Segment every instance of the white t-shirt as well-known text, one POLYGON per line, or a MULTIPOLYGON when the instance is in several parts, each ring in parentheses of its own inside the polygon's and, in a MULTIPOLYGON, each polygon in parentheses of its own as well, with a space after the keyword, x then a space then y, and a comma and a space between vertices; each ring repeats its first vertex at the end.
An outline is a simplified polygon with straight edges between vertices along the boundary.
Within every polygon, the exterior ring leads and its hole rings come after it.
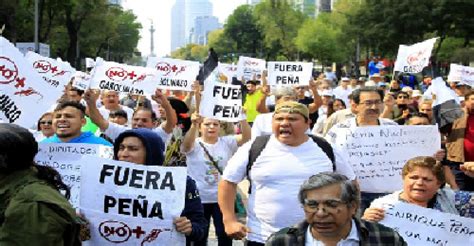
POLYGON ((219 137, 217 142, 214 144, 205 143, 201 138, 195 138, 193 149, 186 153, 188 175, 196 181, 196 184, 200 194, 201 202, 204 203, 217 203, 217 187, 220 176, 219 171, 214 166, 199 143, 201 141, 214 160, 218 162, 218 165, 221 171, 225 170, 228 161, 236 151, 238 147, 236 136, 225 136, 223 137, 219 137))
MULTIPOLYGON (((332 171, 333 169, 331 161, 323 151, 310 137, 305 143, 295 147, 286 145, 281 143, 272 135, 267 144, 251 167, 250 174, 252 184, 248 204, 248 213, 247 224, 251 231, 248 235, 248 240, 258 242, 264 243, 271 234, 283 228, 297 223, 304 219, 304 213, 297 197, 301 184, 312 175, 326 171, 332 171)), ((245 178, 249 155, 249 151, 253 141, 249 141, 239 148, 229 161, 222 178, 230 182, 237 184, 245 178)), ((337 161, 339 155, 335 153, 337 161)), ((336 169, 340 168, 336 164, 336 169)))
POLYGON ((333 91, 334 94, 336 99, 339 99, 343 100, 347 108, 350 105, 349 96, 352 92, 352 90, 349 86, 347 89, 343 89, 341 86, 337 86, 333 91))
MULTIPOLYGON (((132 128, 125 126, 120 125, 112 122, 109 122, 109 126, 108 127, 104 132, 104 134, 110 138, 111 140, 115 142, 115 139, 124 131, 132 129, 132 128)), ((152 130, 160 136, 163 141, 165 145, 165 150, 168 143, 171 138, 171 134, 166 133, 163 129, 162 127, 157 127, 153 129, 152 130)))
MULTIPOLYGON (((127 114, 128 125, 130 125, 132 121, 133 113, 134 115, 134 110, 128 107, 120 105, 121 109, 125 111, 127 114)), ((104 119, 108 120, 109 118, 110 110, 106 109, 105 106, 101 106, 103 107, 98 108, 99 111, 104 118, 104 119)))

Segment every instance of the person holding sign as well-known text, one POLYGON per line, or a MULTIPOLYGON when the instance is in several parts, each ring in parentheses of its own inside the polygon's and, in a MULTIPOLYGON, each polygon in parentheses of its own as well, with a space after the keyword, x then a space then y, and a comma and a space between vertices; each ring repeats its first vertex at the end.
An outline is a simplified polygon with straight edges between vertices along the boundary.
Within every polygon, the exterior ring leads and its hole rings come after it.
MULTIPOLYGON (((197 182, 197 186, 200 192, 201 200, 203 204, 205 217, 209 221, 212 216, 216 230, 219 246, 232 246, 232 239, 227 236, 225 232, 222 220, 222 215, 217 200, 217 184, 227 163, 239 146, 250 140, 251 129, 245 118, 240 122, 242 134, 219 137, 220 128, 221 124, 218 120, 202 117, 195 112, 191 117, 192 124, 185 136, 180 151, 186 154, 188 170, 189 175, 197 182), (196 138, 197 132, 199 132, 200 137, 196 138)), ((207 235, 203 240, 194 245, 207 245, 207 235)), ((209 222, 206 228, 209 229, 209 222)))
POLYGON ((53 126, 55 130, 55 135, 46 139, 41 142, 44 143, 80 143, 101 144, 107 146, 112 146, 112 144, 104 139, 96 136, 92 133, 88 131, 86 132, 82 132, 81 129, 86 123, 85 114, 85 107, 81 103, 72 101, 66 101, 59 104, 54 111, 53 126))
POLYGON ((332 173, 320 173, 312 176, 302 184, 298 194, 298 199, 304 210, 305 216, 305 220, 291 227, 287 227, 272 235, 266 242, 265 246, 283 246, 328 245, 388 245, 392 246, 407 245, 403 238, 395 231, 381 224, 364 221, 357 218, 356 214, 359 204, 360 195, 357 186, 343 175, 332 173))
MULTIPOLYGON (((150 129, 143 128, 126 130, 118 136, 114 144, 114 159, 116 160, 134 163, 141 165, 150 165, 161 166, 164 162, 164 150, 165 146, 160 136, 150 129)), ((204 217, 203 210, 199 194, 194 181, 188 176, 186 183, 185 206, 180 218, 175 219, 174 223, 177 231, 186 235, 188 244, 192 241, 200 241, 204 236, 205 229, 207 222, 204 217)))
POLYGON ((403 190, 399 191, 393 193, 377 199, 373 201, 368 209, 364 212, 363 219, 377 222, 383 219, 385 212, 383 208, 384 204, 393 204, 400 201, 416 205, 466 217, 474 217, 474 200, 471 193, 460 191, 455 192, 448 188, 444 188, 445 180, 444 170, 442 164, 432 157, 424 156, 409 159, 402 170, 403 186, 403 190))
POLYGON ((79 236, 80 226, 78 217, 70 204, 60 191, 69 196, 69 188, 62 182, 60 174, 51 167, 37 165, 33 160, 38 151, 38 145, 33 136, 28 130, 16 125, 1 123, 0 128, 0 245, 36 245, 40 246, 61 245, 75 246, 82 244, 79 236))

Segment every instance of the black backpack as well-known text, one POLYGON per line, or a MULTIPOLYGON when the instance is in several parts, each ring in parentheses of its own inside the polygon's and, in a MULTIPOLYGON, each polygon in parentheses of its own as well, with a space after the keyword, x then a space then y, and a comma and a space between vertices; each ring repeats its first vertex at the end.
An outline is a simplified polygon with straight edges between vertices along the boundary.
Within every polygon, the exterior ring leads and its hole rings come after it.
MULTIPOLYGON (((251 146, 249 153, 249 160, 246 169, 246 176, 250 183, 248 193, 251 194, 251 182, 249 173, 254 163, 261 153, 265 147, 269 140, 271 135, 257 136, 251 146)), ((323 138, 316 136, 312 135, 308 135, 323 151, 328 157, 331 161, 333 165, 333 171, 336 170, 334 153, 331 145, 323 138)))

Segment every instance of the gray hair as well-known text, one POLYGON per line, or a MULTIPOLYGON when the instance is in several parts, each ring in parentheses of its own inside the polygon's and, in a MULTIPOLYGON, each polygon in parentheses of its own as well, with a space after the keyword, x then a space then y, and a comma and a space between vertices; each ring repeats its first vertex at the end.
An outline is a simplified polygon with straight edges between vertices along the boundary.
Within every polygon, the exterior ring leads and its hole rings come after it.
POLYGON ((285 96, 294 97, 295 99, 297 95, 296 94, 295 90, 291 87, 279 87, 275 89, 273 93, 275 95, 275 99, 277 100, 285 96))
POLYGON ((340 199, 344 202, 350 206, 354 202, 358 205, 360 202, 360 196, 358 188, 356 184, 343 175, 331 172, 323 172, 312 176, 302 184, 299 191, 298 198, 301 204, 304 204, 304 199, 306 199, 306 192, 312 190, 321 188, 335 184, 340 184, 341 188, 341 195, 340 199))

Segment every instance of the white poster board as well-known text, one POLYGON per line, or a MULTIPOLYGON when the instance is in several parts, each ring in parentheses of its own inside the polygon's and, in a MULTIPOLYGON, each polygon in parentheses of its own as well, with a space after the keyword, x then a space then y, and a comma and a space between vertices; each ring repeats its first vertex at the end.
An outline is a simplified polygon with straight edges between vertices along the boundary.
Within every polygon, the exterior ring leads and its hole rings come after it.
POLYGON ((237 65, 233 64, 219 63, 218 66, 218 72, 224 75, 227 79, 227 83, 231 83, 232 82, 232 78, 235 77, 237 78, 237 65))
POLYGON ((109 90, 116 91, 120 93, 128 94, 149 95, 153 95, 155 91, 157 78, 154 70, 149 68, 134 66, 112 62, 105 61, 100 58, 96 58, 96 66, 94 67, 90 82, 90 88, 94 89, 109 90))
POLYGON ((204 90, 201 102, 199 109, 199 114, 202 116, 220 120, 230 122, 236 122, 240 121, 246 117, 242 113, 242 97, 241 86, 237 85, 233 85, 218 83, 214 83, 210 82, 205 84, 204 90))
POLYGON ((399 45, 399 49, 398 51, 397 58, 394 65, 394 71, 400 71, 406 73, 418 73, 422 71, 424 67, 428 66, 432 50, 437 38, 433 38, 419 43, 414 44, 410 46, 404 45, 399 45))
POLYGON ((39 73, 47 84, 50 85, 50 90, 57 90, 61 92, 64 90, 65 86, 69 83, 71 79, 75 74, 76 70, 69 65, 68 63, 45 57, 33 52, 28 52, 25 56, 37 73, 39 73))
POLYGON ((192 85, 196 79, 199 72, 199 62, 181 60, 177 59, 167 58, 149 57, 147 63, 147 67, 156 70, 157 75, 157 79, 156 83, 158 88, 173 90, 192 91, 192 85))
POLYGON ((180 216, 184 207, 187 171, 185 167, 169 167, 137 165, 138 164, 92 158, 85 162, 81 174, 81 192, 80 203, 81 211, 90 223, 91 239, 84 245, 185 245, 185 238, 183 234, 177 232, 173 223, 174 219, 180 216))
POLYGON ((266 61, 261 59, 254 58, 242 56, 240 56, 239 59, 237 66, 237 79, 241 80, 242 78, 246 81, 252 80, 254 79, 258 79, 258 76, 261 76, 263 71, 266 69, 266 61))
POLYGON ((404 239, 408 245, 437 245, 447 246, 474 245, 474 219, 459 216, 447 213, 402 202, 393 204, 384 204, 385 213, 385 217, 380 223, 388 227, 394 228, 404 239))
POLYGON ((59 98, 62 93, 58 90, 51 90, 49 85, 45 83, 38 73, 33 69, 31 65, 14 45, 4 38, 0 36, 0 122, 14 123, 29 128, 36 124, 39 117, 50 108, 53 103, 59 98))
POLYGON ((271 85, 292 86, 293 85, 309 85, 309 82, 312 76, 312 72, 313 64, 304 62, 268 62, 268 84, 271 85))
POLYGON ((91 76, 88 74, 81 71, 76 71, 72 85, 73 87, 84 91, 88 89, 89 88, 91 76))
POLYGON ((84 156, 93 156, 110 159, 113 159, 113 149, 110 147, 102 145, 90 144, 81 144, 73 143, 75 144, 59 143, 39 143, 39 150, 35 158, 35 162, 39 165, 49 166, 58 171, 61 176, 64 183, 70 187, 71 196, 69 200, 74 207, 79 207, 80 186, 81 176, 81 167, 84 156))
POLYGON ((336 145, 346 152, 350 163, 356 175, 362 191, 378 193, 391 192, 402 189, 402 180, 401 171, 407 160, 417 156, 432 156, 436 151, 440 149, 440 135, 436 126, 386 126, 360 127, 344 129, 338 129, 335 141, 336 145))

